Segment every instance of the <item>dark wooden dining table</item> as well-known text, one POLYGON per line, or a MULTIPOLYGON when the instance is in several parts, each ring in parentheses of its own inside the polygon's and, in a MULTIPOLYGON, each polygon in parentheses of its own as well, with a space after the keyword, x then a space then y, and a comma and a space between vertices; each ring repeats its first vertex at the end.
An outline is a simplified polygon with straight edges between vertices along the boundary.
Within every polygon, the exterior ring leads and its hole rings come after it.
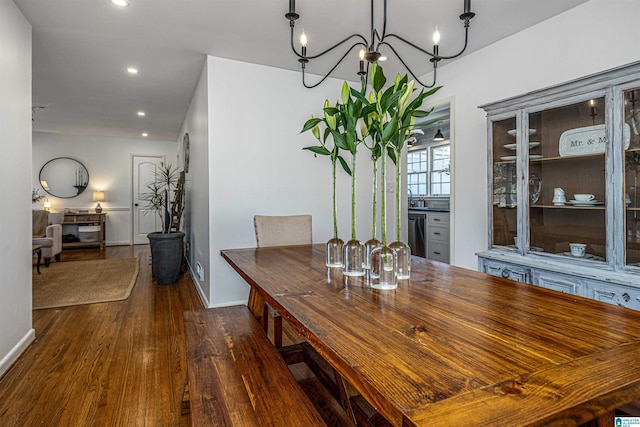
POLYGON ((255 291, 285 319, 325 360, 394 426, 485 426, 580 425, 592 420, 600 425, 613 425, 613 409, 640 398, 640 312, 416 257, 412 259, 412 279, 400 282, 396 291, 377 291, 368 286, 364 278, 343 277, 341 270, 326 268, 324 244, 295 246, 222 250, 221 254, 255 291))

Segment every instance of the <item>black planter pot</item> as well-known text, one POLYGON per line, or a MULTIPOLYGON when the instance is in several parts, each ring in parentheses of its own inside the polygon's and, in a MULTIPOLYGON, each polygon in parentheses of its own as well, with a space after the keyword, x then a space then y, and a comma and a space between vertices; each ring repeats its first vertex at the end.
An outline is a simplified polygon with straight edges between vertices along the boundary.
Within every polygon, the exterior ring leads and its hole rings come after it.
POLYGON ((167 233, 155 232, 147 234, 150 244, 152 259, 152 269, 153 275, 158 285, 168 285, 176 283, 180 274, 181 270, 183 255, 183 240, 186 233, 179 231, 167 233))

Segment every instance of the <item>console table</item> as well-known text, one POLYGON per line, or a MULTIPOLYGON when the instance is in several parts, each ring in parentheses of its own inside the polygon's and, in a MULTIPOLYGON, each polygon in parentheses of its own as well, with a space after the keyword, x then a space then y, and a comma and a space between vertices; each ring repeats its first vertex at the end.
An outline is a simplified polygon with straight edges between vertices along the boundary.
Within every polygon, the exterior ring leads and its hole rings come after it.
MULTIPOLYGON (((99 226, 100 228, 96 241, 84 242, 63 243, 63 248, 94 247, 99 246, 100 250, 103 250, 105 246, 106 236, 106 213, 65 213, 64 221, 62 225, 65 226, 73 225, 78 226, 99 226)), ((79 237, 79 234, 76 227, 75 235, 79 237)))

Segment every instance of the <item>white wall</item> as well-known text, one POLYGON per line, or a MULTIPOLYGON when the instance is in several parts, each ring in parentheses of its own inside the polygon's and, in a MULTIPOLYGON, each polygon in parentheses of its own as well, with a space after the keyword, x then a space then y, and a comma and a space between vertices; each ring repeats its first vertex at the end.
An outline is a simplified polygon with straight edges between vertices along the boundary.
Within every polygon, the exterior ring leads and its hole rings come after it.
POLYGON ((31 171, 31 55, 32 49, 31 26, 11 0, 0 0, 0 154, 0 199, 2 203, 0 216, 0 378, 36 336, 32 328, 31 259, 29 252, 31 229, 31 217, 24 214, 30 211, 31 171))
POLYGON ((131 226, 132 222, 132 170, 131 155, 164 155, 168 163, 176 164, 177 143, 172 142, 136 139, 127 139, 83 136, 38 132, 33 132, 33 172, 31 178, 34 188, 38 188, 41 194, 46 195, 52 205, 52 211, 61 211, 65 208, 93 210, 97 203, 92 201, 92 191, 98 189, 105 190, 105 202, 101 202, 103 212, 107 212, 106 239, 108 245, 132 244, 131 226), (39 184, 39 171, 46 162, 56 157, 70 157, 82 162, 89 172, 89 182, 87 190, 76 197, 67 199, 54 197, 45 193, 39 184))
POLYGON ((191 276, 206 304, 209 305, 210 285, 210 253, 209 194, 209 145, 208 126, 208 66, 206 61, 182 127, 181 136, 188 132, 190 151, 189 171, 186 175, 185 190, 185 210, 183 214, 186 235, 187 251, 186 255, 191 271, 191 276), (197 263, 201 264, 205 272, 204 279, 199 279, 196 273, 197 263))
MULTIPOLYGON (((237 302, 246 303, 249 288, 220 256, 220 249, 256 246, 252 219, 255 214, 274 215, 313 214, 313 242, 324 243, 333 236, 331 179, 331 164, 327 157, 314 158, 310 151, 303 151, 302 147, 315 144, 315 140, 310 133, 299 134, 305 121, 313 114, 319 117, 326 97, 333 103, 339 98, 342 81, 328 80, 317 89, 309 90, 302 87, 300 73, 218 58, 208 57, 209 133, 209 181, 210 265, 208 274, 211 278, 210 305, 215 306, 237 302)), ((371 166, 365 149, 359 152, 357 237, 361 240, 367 240, 371 232, 371 166)), ((350 238, 350 178, 340 169, 338 176, 339 235, 344 239, 350 238)))
POLYGON ((445 86, 434 99, 455 97, 455 148, 452 168, 455 180, 452 203, 455 234, 453 264, 469 268, 477 268, 476 252, 488 247, 487 190, 487 156, 486 115, 477 106, 556 84, 640 60, 640 26, 637 21, 640 16, 640 2, 636 0, 591 0, 586 3, 441 68, 438 83, 445 86))

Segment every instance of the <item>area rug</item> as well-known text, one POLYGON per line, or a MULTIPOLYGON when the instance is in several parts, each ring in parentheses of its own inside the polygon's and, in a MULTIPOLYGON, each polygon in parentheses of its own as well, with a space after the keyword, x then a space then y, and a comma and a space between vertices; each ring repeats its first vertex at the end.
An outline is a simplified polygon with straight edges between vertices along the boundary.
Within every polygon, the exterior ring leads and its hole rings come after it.
POLYGON ((41 266, 41 274, 33 273, 33 309, 40 309, 123 300, 128 298, 135 283, 139 272, 139 258, 129 258, 115 259, 63 262, 52 262, 48 268, 41 266))

